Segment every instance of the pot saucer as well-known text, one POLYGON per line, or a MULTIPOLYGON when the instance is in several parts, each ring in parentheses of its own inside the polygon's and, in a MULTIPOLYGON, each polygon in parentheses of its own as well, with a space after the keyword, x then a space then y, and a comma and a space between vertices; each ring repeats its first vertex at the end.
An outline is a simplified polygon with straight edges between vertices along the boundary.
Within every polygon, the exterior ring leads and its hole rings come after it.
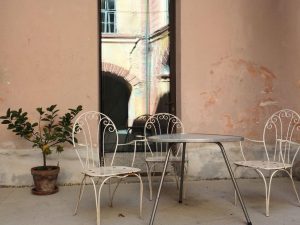
POLYGON ((48 195, 53 194, 58 192, 59 188, 58 189, 57 185, 53 191, 48 191, 44 192, 42 191, 38 191, 34 188, 31 189, 32 194, 37 195, 48 195))

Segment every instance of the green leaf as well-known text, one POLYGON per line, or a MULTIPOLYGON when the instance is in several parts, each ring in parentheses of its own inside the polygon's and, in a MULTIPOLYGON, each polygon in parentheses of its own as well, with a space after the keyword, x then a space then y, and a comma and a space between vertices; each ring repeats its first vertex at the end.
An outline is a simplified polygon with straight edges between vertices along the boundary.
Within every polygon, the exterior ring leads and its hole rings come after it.
POLYGON ((65 127, 66 132, 67 131, 72 132, 72 128, 68 127, 65 127))
POLYGON ((58 145, 56 149, 57 152, 59 153, 65 150, 64 149, 61 145, 58 145))
POLYGON ((11 110, 10 118, 13 119, 16 117, 18 117, 18 112, 14 110, 12 112, 11 110))
POLYGON ((11 123, 10 120, 4 120, 3 119, 2 124, 10 124, 11 123))
POLYGON ((41 115, 45 114, 44 113, 41 107, 35 109, 39 112, 40 116, 41 115))
POLYGON ((11 112, 9 107, 6 113, 6 117, 9 117, 11 112))
POLYGON ((46 109, 48 110, 46 111, 52 112, 54 110, 57 105, 52 105, 46 109))
POLYGON ((77 106, 76 112, 77 111, 78 112, 82 111, 83 108, 82 105, 81 105, 77 106))

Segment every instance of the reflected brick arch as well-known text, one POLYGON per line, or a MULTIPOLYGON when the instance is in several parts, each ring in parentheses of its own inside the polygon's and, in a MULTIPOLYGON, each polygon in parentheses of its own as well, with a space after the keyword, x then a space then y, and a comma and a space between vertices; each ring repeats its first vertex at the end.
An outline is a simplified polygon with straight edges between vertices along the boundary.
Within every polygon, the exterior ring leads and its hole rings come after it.
POLYGON ((138 77, 133 74, 132 74, 126 69, 124 69, 124 68, 111 63, 102 62, 102 71, 109 72, 116 75, 124 78, 132 87, 140 83, 140 81, 138 77))

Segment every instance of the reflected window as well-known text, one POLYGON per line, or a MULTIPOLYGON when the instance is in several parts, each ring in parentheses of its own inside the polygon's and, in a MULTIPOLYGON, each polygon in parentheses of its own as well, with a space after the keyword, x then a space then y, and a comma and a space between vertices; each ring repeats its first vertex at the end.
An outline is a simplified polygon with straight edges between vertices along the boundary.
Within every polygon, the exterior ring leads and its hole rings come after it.
POLYGON ((115 0, 102 0, 101 3, 101 20, 102 32, 105 33, 115 33, 117 32, 116 21, 116 13, 115 0))

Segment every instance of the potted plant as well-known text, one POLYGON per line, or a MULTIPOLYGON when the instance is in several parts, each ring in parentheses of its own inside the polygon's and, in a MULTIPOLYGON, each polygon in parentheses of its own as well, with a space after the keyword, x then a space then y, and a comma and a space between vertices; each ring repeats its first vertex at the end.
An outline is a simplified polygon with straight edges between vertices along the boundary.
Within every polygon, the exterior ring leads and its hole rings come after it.
POLYGON ((59 189, 56 185, 57 177, 60 169, 58 161, 57 166, 47 165, 47 156, 51 154, 54 151, 61 153, 64 149, 64 144, 68 143, 72 144, 72 128, 73 124, 72 121, 82 109, 81 104, 74 109, 68 109, 67 113, 60 117, 58 117, 58 112, 57 105, 52 105, 45 110, 42 108, 36 108, 36 110, 39 114, 38 122, 33 122, 29 121, 27 112, 23 112, 22 108, 15 110, 8 109, 5 115, 0 117, 2 124, 7 125, 7 129, 12 131, 17 135, 32 143, 32 147, 40 149, 42 154, 43 161, 43 165, 31 168, 31 172, 34 180, 34 186, 32 189, 32 194, 45 195, 56 193, 59 189))

